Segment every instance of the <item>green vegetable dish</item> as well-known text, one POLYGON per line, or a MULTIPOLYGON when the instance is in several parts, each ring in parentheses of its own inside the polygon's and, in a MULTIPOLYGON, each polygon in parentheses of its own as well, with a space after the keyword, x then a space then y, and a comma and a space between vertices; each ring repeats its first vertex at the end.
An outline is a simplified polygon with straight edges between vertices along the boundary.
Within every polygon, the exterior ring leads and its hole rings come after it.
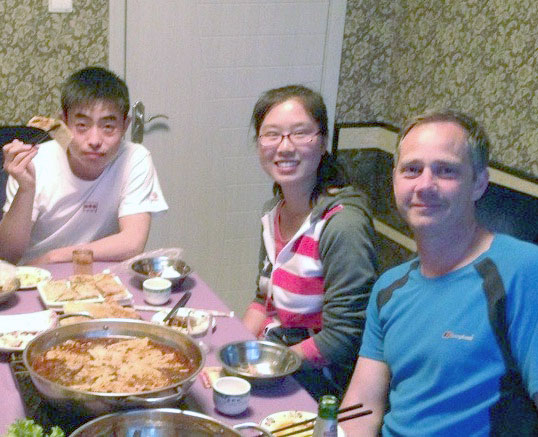
POLYGON ((4 437, 65 437, 64 432, 60 428, 56 426, 52 428, 50 434, 45 434, 41 425, 37 424, 31 419, 17 419, 14 423, 10 425, 4 437))

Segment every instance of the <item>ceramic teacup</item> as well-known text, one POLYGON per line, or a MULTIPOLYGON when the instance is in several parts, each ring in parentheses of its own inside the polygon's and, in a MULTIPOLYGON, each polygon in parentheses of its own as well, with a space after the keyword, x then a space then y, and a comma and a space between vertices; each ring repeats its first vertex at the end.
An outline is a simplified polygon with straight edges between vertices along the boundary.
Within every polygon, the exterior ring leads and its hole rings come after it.
POLYGON ((216 380, 213 385, 213 398, 216 409, 222 413, 231 416, 240 414, 248 408, 251 386, 247 380, 238 377, 230 376, 226 376, 216 380))
POLYGON ((143 283, 143 292, 144 300, 148 303, 154 305, 162 305, 169 301, 171 293, 171 288, 172 284, 170 280, 158 277, 146 279, 143 283))

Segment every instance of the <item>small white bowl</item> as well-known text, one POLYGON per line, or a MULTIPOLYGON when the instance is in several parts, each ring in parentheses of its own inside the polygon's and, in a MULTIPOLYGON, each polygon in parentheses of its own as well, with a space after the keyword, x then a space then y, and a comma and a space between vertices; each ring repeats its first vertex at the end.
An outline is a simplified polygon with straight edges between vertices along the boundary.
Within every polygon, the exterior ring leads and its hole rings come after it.
POLYGON ((154 277, 146 280, 143 283, 143 290, 144 300, 148 303, 154 305, 162 305, 168 302, 170 298, 171 292, 171 288, 172 284, 170 280, 158 277, 154 277))
POLYGON ((249 382, 242 378, 231 376, 226 376, 216 380, 213 385, 213 398, 216 409, 222 413, 231 416, 240 414, 248 408, 251 386, 249 382))

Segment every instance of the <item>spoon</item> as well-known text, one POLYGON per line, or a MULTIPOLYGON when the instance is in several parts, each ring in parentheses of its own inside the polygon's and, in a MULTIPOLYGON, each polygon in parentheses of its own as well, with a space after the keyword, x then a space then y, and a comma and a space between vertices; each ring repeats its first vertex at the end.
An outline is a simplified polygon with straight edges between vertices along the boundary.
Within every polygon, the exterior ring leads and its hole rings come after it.
POLYGON ((186 304, 189 299, 191 295, 191 291, 186 291, 184 295, 181 298, 174 306, 168 314, 164 317, 163 322, 163 323, 168 324, 170 324, 174 315, 177 313, 178 309, 182 307, 186 304))

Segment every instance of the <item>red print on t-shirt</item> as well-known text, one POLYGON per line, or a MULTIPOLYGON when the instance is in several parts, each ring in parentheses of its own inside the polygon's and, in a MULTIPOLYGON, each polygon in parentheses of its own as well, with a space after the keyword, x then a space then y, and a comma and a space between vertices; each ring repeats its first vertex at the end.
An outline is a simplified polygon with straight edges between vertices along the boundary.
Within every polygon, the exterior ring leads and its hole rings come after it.
POLYGON ((89 213, 97 213, 98 207, 98 202, 94 202, 88 201, 90 202, 85 202, 83 206, 83 211, 89 213))

